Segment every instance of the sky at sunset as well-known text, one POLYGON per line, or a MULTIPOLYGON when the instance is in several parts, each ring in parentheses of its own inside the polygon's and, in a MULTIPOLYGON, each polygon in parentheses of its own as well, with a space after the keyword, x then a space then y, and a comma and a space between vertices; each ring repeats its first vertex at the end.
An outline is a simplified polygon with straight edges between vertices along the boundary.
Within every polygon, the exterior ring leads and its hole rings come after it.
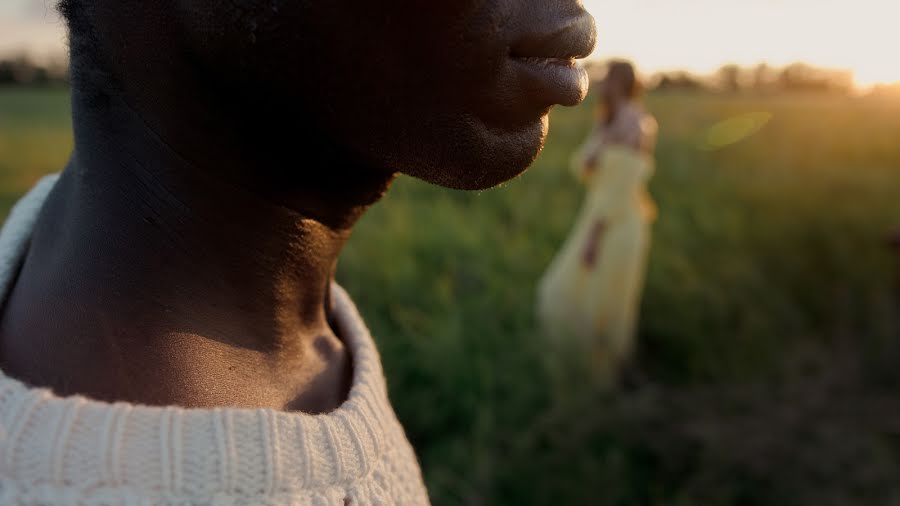
MULTIPOLYGON (((709 72, 725 63, 753 64, 764 61, 774 65, 803 61, 822 66, 851 69, 856 73, 858 82, 863 85, 900 80, 900 60, 894 56, 900 45, 900 1, 894 0, 624 0, 616 2, 608 0, 583 0, 597 18, 600 36, 596 58, 615 56, 633 59, 645 72, 683 68, 698 72, 709 72)), ((64 52, 64 33, 52 10, 53 0, 0 0, 0 54, 26 51, 42 59, 64 52)))
POLYGON ((894 0, 625 0, 617 2, 606 0, 583 0, 597 19, 600 38, 596 56, 621 56, 633 59, 646 71, 680 68, 706 73, 727 62, 751 64, 763 61, 776 65, 802 61, 823 66, 850 69, 856 73, 859 85, 900 81, 900 59, 895 55, 900 47, 900 1, 894 0))

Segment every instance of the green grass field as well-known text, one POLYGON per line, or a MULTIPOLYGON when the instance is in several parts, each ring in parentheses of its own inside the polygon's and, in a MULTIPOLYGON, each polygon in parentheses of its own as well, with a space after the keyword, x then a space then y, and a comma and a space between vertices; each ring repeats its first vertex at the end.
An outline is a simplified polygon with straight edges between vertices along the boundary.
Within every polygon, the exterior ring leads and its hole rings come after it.
MULTIPOLYGON (((900 265, 884 244, 889 230, 900 225, 900 104, 873 99, 815 96, 765 97, 662 94, 649 97, 648 106, 661 122, 658 173, 650 188, 660 205, 641 323, 640 351, 627 389, 605 394, 588 362, 573 350, 549 350, 535 330, 532 312, 534 286, 574 219, 583 192, 566 172, 567 160, 591 122, 590 108, 555 111, 548 146, 531 172, 499 189, 475 194, 447 191, 404 178, 363 220, 342 259, 338 279, 354 295, 382 348, 396 409, 419 453, 436 505, 536 505, 563 504, 705 506, 726 505, 900 505, 900 300, 900 265), (772 118, 755 133, 740 119, 772 118)), ((14 200, 43 174, 63 167, 72 145, 66 95, 60 91, 0 90, 0 220, 14 200)))

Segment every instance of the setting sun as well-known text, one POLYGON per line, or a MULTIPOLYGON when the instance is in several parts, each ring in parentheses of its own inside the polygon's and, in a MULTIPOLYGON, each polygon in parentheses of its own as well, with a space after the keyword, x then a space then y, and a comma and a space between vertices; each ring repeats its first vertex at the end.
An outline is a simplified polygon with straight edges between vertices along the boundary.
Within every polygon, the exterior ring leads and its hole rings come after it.
POLYGON ((900 45, 900 32, 895 27, 900 11, 900 5, 884 0, 771 0, 748 2, 713 0, 646 0, 639 2, 612 2, 600 0, 586 0, 585 4, 597 18, 599 41, 595 58, 614 56, 631 58, 647 72, 683 67, 694 72, 710 72, 724 63, 752 64, 762 62, 778 65, 801 61, 816 65, 853 71, 858 85, 863 86, 900 81, 900 65, 887 56, 900 45))

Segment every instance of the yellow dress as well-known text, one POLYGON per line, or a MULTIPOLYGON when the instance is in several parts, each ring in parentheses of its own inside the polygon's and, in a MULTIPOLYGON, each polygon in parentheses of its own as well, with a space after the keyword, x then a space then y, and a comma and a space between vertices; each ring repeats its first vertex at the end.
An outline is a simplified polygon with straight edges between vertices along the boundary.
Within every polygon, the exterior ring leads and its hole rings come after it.
POLYGON ((576 339, 590 347, 598 360, 613 373, 628 358, 634 347, 634 339, 651 237, 651 225, 656 216, 656 208, 645 186, 655 169, 652 157, 629 148, 614 145, 604 146, 600 132, 595 132, 573 159, 572 167, 588 188, 586 198, 572 232, 539 284, 537 307, 538 318, 548 336, 558 339, 576 339), (589 169, 590 160, 596 160, 594 171, 589 169))

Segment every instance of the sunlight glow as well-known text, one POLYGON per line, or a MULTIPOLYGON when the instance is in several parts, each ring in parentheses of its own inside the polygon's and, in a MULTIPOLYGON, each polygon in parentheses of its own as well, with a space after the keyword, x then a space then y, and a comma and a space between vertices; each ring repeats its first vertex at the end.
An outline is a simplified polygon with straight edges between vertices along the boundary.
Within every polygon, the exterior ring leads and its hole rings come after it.
MULTIPOLYGON (((853 70, 858 84, 864 87, 879 83, 900 82, 900 62, 895 61, 894 54, 900 46, 900 29, 895 28, 900 15, 900 1, 890 0, 581 0, 596 17, 599 31, 599 44, 594 58, 623 57, 633 59, 644 72, 684 69, 699 73, 710 73, 726 62, 752 66, 763 61, 777 67, 799 61, 823 67, 853 70)), ((0 53, 26 52, 41 59, 65 53, 64 31, 48 0, 0 0, 0 53)))
POLYGON ((888 0, 626 0, 615 2, 608 0, 584 0, 586 6, 597 17, 599 42, 594 58, 623 57, 633 59, 644 72, 683 68, 700 73, 708 73, 725 63, 748 65, 764 62, 777 66, 802 61, 818 66, 853 70, 860 86, 900 81, 900 64, 892 55, 900 45, 900 31, 896 27, 896 20, 900 18, 900 2, 888 0))

